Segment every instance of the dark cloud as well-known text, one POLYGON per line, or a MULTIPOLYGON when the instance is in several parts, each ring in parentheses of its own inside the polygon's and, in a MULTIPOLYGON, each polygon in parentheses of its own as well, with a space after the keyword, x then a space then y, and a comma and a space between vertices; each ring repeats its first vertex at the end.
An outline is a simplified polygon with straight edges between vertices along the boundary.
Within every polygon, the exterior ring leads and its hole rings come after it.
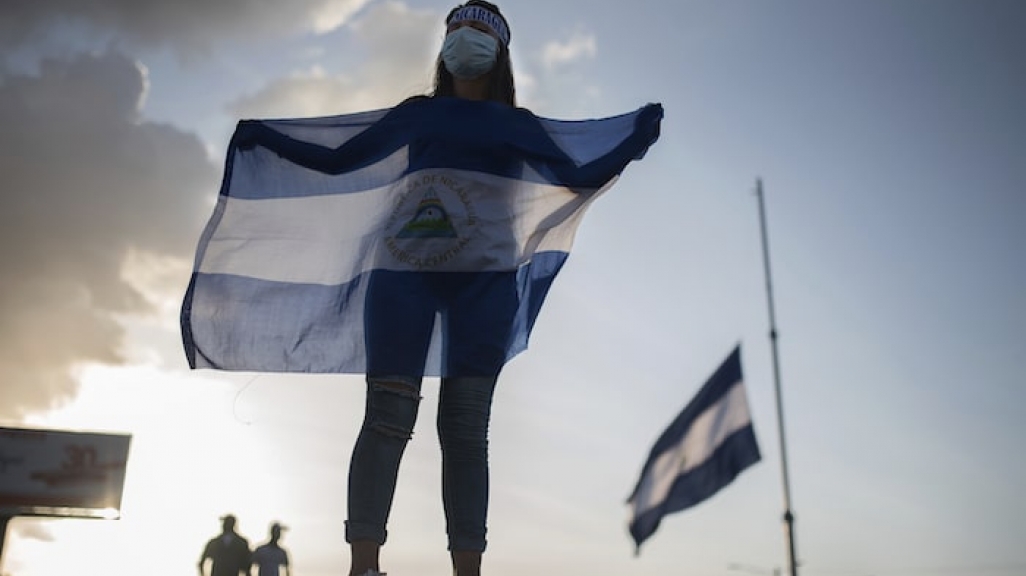
POLYGON ((368 0, 291 0, 284 2, 269 0, 45 0, 5 0, 0 7, 0 47, 18 46, 41 41, 57 29, 70 27, 114 35, 119 40, 145 45, 170 45, 184 51, 204 51, 226 37, 234 39, 249 37, 255 39, 265 38, 270 34, 290 33, 299 30, 326 30, 337 26, 368 0))
MULTIPOLYGON (((36 60, 29 72, 0 68, 0 117, 5 133, 0 142, 0 267, 0 419, 19 419, 28 413, 44 411, 72 399, 77 389, 72 369, 83 362, 117 363, 123 361, 125 331, 117 317, 166 311, 167 302, 154 302, 151 285, 144 296, 125 265, 141 253, 178 259, 167 271, 145 271, 149 277, 184 283, 198 235, 210 212, 220 173, 197 136, 171 126, 147 121, 139 114, 148 89, 145 67, 116 49, 105 53, 36 60)), ((258 38, 268 30, 284 35, 297 29, 329 29, 342 23, 368 0, 299 0, 287 3, 247 1, 60 0, 37 2, 13 1, 0 6, 0 54, 5 46, 37 47, 37 53, 75 53, 76 45, 68 39, 67 49, 52 50, 66 40, 58 31, 75 30, 83 35, 79 47, 106 35, 121 46, 140 45, 189 50, 236 35, 258 38)), ((354 37, 382 54, 375 64, 353 71, 350 77, 333 77, 315 71, 273 81, 259 92, 234 104, 241 116, 261 116, 274 109, 291 116, 325 114, 391 105, 430 86, 430 68, 441 33, 438 13, 411 11, 398 2, 373 5, 350 28, 354 37)), ((150 266, 168 259, 146 259, 150 266)))
POLYGON ((75 363, 85 361, 118 362, 123 332, 113 315, 149 312, 152 304, 123 279, 125 257, 132 251, 189 258, 198 233, 210 210, 208 203, 219 176, 198 138, 172 127, 141 121, 138 111, 147 86, 143 68, 122 54, 111 52, 99 56, 81 55, 70 60, 43 60, 37 74, 0 76, 0 122, 5 128, 0 144, 0 186, 3 196, 0 224, 0 377, 0 418, 14 417, 53 406, 72 396, 76 387, 68 371, 75 363))

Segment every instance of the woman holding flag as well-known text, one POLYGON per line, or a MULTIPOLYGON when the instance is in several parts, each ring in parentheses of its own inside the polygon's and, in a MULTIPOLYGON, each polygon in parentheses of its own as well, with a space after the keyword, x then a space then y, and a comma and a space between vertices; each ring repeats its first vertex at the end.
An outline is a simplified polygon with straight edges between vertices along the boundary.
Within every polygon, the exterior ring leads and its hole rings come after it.
MULTIPOLYGON (((471 0, 447 14, 444 43, 437 61, 433 94, 408 99, 335 148, 293 137, 255 120, 241 122, 232 141, 241 152, 264 147, 286 160, 321 173, 363 179, 374 165, 400 158, 405 162, 384 218, 359 243, 366 256, 353 280, 346 284, 345 297, 361 294, 364 351, 367 388, 365 418, 350 461, 346 539, 352 550, 351 576, 379 576, 379 552, 386 539, 386 524, 395 490, 399 464, 416 422, 423 376, 441 375, 437 428, 442 451, 442 487, 450 554, 456 576, 478 576, 485 547, 488 497, 488 427, 495 383, 506 361, 523 349, 545 294, 566 256, 577 220, 566 215, 582 209, 633 160, 640 158, 657 138, 663 109, 655 103, 617 119, 609 145, 587 162, 575 161, 554 138, 556 121, 545 122, 517 105, 509 51, 510 27, 496 5, 480 0, 471 0), (525 216, 544 197, 560 199, 546 218, 525 216), (425 369, 436 330, 441 336, 441 359, 437 370, 425 369), (524 234, 525 218, 537 229, 524 234)), ((304 366, 296 371, 352 371, 350 366, 304 366)), ((199 347, 194 312, 186 345, 199 347)), ((246 369, 210 360, 205 350, 199 356, 212 367, 246 369)))

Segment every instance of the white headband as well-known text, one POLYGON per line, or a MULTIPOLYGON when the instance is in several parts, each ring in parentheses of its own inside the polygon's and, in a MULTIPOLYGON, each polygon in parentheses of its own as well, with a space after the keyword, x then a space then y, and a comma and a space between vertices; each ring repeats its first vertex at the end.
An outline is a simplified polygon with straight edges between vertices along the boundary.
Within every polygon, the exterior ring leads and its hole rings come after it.
POLYGON ((495 34, 501 38, 505 45, 508 45, 510 41, 510 36, 508 28, 501 17, 489 10, 483 7, 475 5, 461 7, 456 11, 448 22, 449 25, 465 21, 474 21, 483 23, 490 28, 495 34))

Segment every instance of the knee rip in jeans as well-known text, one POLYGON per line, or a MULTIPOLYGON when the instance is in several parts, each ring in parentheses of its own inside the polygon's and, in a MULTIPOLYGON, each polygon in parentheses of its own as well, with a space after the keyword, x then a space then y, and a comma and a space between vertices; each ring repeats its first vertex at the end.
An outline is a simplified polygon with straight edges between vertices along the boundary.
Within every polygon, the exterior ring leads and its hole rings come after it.
MULTIPOLYGON (((413 420, 421 397, 418 388, 413 384, 400 380, 385 380, 375 379, 370 382, 370 390, 372 394, 382 393, 392 395, 404 401, 410 401, 414 405, 410 408, 414 413, 413 420)), ((385 436, 409 440, 412 436, 412 428, 379 419, 375 419, 370 423, 369 428, 385 436)))

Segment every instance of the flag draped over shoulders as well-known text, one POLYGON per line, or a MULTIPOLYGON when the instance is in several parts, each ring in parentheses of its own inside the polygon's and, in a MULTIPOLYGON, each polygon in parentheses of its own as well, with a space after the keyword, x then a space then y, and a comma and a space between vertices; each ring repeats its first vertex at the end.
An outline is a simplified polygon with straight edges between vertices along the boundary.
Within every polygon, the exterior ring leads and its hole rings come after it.
MULTIPOLYGON (((654 103, 624 115, 595 120, 562 121, 538 117, 525 110, 493 103, 447 98, 413 99, 390 109, 330 117, 240 122, 228 151, 223 182, 214 212, 199 241, 194 269, 181 311, 182 339, 190 367, 248 371, 365 373, 365 312, 371 277, 375 273, 438 274, 509 274, 515 284, 515 308, 505 353, 506 360, 523 351, 548 289, 569 254, 578 224, 588 206, 613 183, 629 162, 641 158, 658 137, 662 108, 654 103), (259 145, 245 145, 246 134, 265 134, 259 145)), ((445 375, 437 353, 445 348, 444 311, 440 311, 424 375, 445 375)))

